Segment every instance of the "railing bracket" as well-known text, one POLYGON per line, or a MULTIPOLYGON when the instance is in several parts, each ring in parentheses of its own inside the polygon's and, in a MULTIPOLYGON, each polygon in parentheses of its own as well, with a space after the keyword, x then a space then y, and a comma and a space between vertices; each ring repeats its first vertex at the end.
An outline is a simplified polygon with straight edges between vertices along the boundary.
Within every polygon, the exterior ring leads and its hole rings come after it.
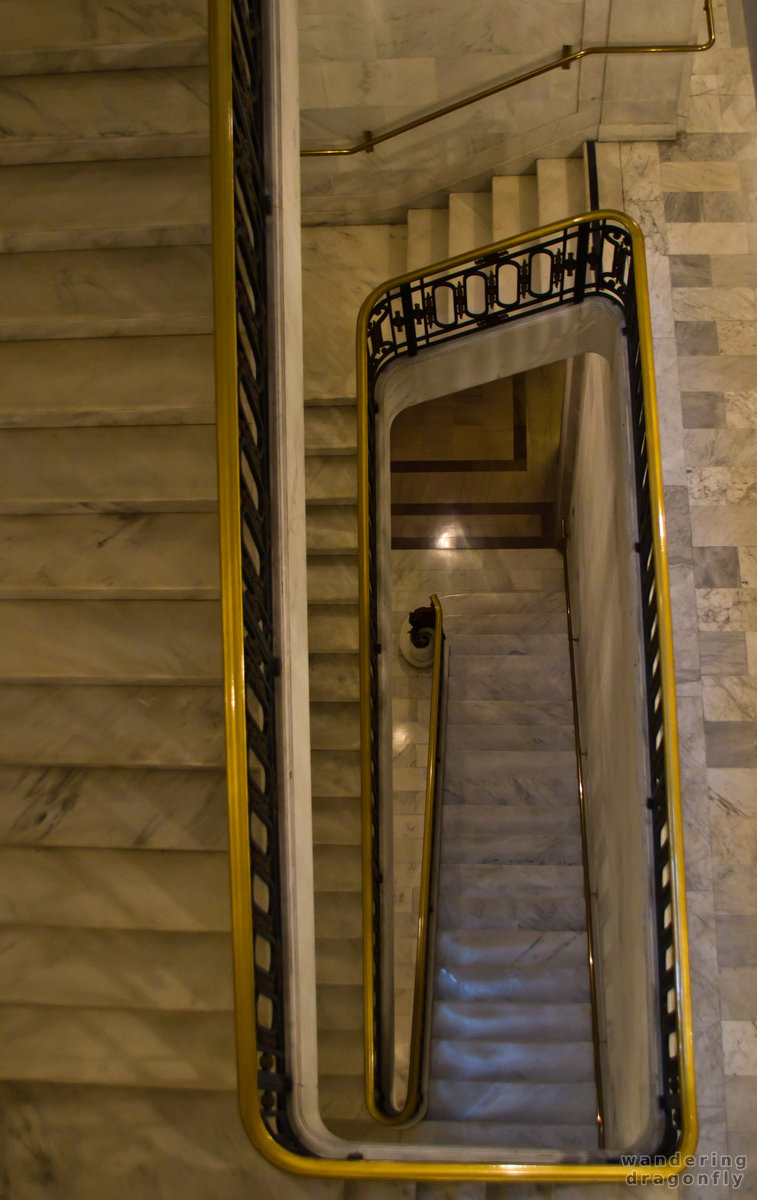
MULTIPOLYGON (((562 48, 562 58, 569 58, 573 52, 573 48, 571 44, 564 44, 562 48)), ((570 70, 571 65, 571 61, 561 63, 561 70, 570 70)))

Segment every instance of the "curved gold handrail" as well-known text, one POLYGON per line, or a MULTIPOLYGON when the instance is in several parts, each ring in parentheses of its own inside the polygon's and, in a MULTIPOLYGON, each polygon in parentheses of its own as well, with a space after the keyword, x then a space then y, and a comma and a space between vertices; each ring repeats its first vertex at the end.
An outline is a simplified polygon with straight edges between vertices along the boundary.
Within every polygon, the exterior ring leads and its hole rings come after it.
POLYGON ((631 46, 619 45, 595 45, 564 54, 544 65, 532 69, 515 77, 497 83, 461 99, 445 105, 428 114, 400 124, 381 134, 366 132, 361 140, 348 147, 335 147, 301 150, 300 157, 350 156, 363 152, 371 152, 376 146, 445 116, 557 69, 567 69, 574 62, 595 55, 700 53, 710 49, 715 43, 715 33, 712 0, 704 0, 708 36, 706 42, 694 44, 650 45, 631 46))
POLYGON ((422 1099, 420 1095, 429 977, 428 969, 432 921, 431 910, 432 875, 434 866, 437 788, 443 663, 443 610, 437 594, 432 594, 429 601, 435 613, 432 679, 424 815, 424 827, 418 915, 418 923, 407 1093, 403 1107, 390 1114, 384 1112, 375 1104, 375 1082, 377 1065, 373 1051, 373 1029, 365 1026, 366 1102, 370 1113, 378 1122, 388 1125, 403 1124, 415 1116, 422 1099))

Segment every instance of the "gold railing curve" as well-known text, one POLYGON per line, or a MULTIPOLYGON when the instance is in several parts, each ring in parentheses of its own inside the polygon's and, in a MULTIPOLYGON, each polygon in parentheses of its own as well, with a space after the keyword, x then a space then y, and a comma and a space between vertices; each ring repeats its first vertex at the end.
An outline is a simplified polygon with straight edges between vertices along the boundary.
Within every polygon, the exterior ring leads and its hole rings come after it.
POLYGON ((365 1026, 366 1101, 371 1115, 381 1124, 398 1125, 411 1120, 417 1113, 422 1102, 421 1085, 429 991, 429 955, 431 947, 433 874, 435 851, 435 834, 438 828, 437 794, 444 651, 443 610, 437 594, 432 594, 429 601, 434 611, 434 645, 424 812, 424 825, 418 912, 418 921, 407 1091, 403 1106, 392 1113, 383 1112, 375 1103, 375 1084, 378 1065, 375 1059, 373 1036, 373 1008, 365 1026))
POLYGON ((379 145, 443 117, 557 69, 568 69, 571 64, 585 58, 598 55, 699 53, 709 50, 715 43, 715 32, 712 0, 704 0, 704 9, 707 25, 707 40, 698 44, 642 45, 635 46, 621 45, 594 45, 579 50, 566 52, 550 62, 513 77, 498 82, 456 101, 451 102, 429 113, 400 124, 380 134, 367 131, 361 139, 350 146, 300 150, 301 157, 351 156, 363 152, 371 152, 379 145))

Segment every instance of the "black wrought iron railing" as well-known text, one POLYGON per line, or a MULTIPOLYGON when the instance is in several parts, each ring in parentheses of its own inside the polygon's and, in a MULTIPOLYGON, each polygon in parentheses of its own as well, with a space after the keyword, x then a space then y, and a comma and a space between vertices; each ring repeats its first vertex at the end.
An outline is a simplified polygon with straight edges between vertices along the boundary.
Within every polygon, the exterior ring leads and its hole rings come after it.
POLYGON ((366 1031, 366 1099, 370 1108, 386 1110, 382 1064, 393 1049, 382 1043, 381 1003, 382 891, 384 884, 380 807, 384 787, 379 740, 380 689, 379 536, 377 480, 377 385, 384 368, 400 359, 528 316, 601 297, 622 311, 630 382, 645 671, 648 752, 656 905, 660 1046, 665 1133, 653 1153, 670 1154, 696 1137, 677 744, 671 628, 650 326, 643 241, 638 227, 624 214, 596 211, 431 267, 421 274, 403 276, 374 291, 364 304, 358 326, 358 369, 362 774, 364 846, 364 967, 367 993, 371 998, 366 1031))

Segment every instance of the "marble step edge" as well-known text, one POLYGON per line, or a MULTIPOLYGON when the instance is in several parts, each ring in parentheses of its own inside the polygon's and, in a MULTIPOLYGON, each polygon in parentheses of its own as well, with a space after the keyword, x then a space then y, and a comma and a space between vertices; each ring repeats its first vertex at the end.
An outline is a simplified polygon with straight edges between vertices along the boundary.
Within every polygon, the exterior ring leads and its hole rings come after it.
POLYGON ((505 1083, 510 1082, 590 1082, 594 1080, 594 1048, 591 1040, 540 1043, 535 1041, 525 1043, 515 1040, 484 1039, 463 1041, 448 1037, 433 1039, 431 1047, 431 1071, 433 1079, 441 1079, 505 1083))

